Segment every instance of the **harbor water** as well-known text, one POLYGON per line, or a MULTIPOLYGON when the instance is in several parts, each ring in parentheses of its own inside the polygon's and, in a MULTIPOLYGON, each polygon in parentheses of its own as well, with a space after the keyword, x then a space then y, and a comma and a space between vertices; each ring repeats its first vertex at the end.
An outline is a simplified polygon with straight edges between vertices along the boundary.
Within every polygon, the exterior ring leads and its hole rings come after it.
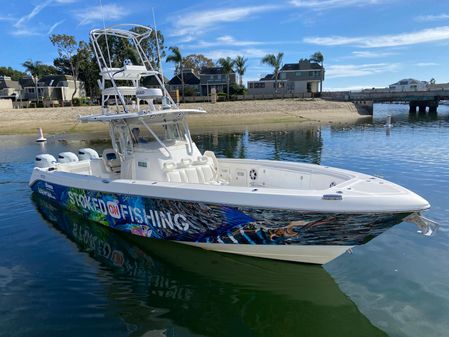
POLYGON ((432 337, 449 336, 449 106, 440 106, 437 114, 409 114, 407 105, 386 104, 375 106, 375 117, 343 126, 292 126, 287 128, 271 125, 259 127, 257 131, 230 132, 213 130, 194 135, 194 140, 201 150, 213 150, 218 157, 250 158, 297 161, 338 167, 384 177, 416 192, 428 200, 433 206, 425 215, 440 224, 439 229, 432 237, 420 235, 417 226, 405 222, 322 267, 221 254, 165 242, 147 241, 117 233, 83 219, 33 196, 28 186, 35 155, 42 152, 56 153, 90 147, 100 150, 110 146, 105 141, 70 135, 53 137, 41 145, 28 136, 0 136, 0 336, 341 336, 401 336, 432 337), (392 128, 384 126, 388 115, 392 115, 392 128))

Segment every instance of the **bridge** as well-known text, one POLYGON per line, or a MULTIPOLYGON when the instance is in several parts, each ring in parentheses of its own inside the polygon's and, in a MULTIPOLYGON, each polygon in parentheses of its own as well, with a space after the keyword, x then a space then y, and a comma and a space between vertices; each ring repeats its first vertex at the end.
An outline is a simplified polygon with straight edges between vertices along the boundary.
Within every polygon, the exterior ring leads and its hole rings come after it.
POLYGON ((448 89, 420 91, 391 91, 387 89, 367 89, 360 91, 322 92, 322 98, 324 99, 341 100, 354 102, 356 106, 360 107, 369 112, 373 113, 373 103, 391 103, 395 102, 408 103, 410 108, 410 113, 415 113, 418 109, 421 113, 426 112, 427 108, 429 113, 436 113, 440 100, 449 100, 449 91, 448 89))

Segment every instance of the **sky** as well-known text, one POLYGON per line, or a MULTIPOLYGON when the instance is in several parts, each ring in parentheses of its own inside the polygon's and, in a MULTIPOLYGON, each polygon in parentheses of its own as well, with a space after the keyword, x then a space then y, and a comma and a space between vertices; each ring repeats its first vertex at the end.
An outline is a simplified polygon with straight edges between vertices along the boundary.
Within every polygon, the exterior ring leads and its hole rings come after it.
MULTIPOLYGON (((268 53, 284 52, 284 63, 293 63, 302 58, 308 58, 317 50, 323 54, 326 73, 323 90, 356 90, 361 88, 384 87, 404 78, 413 78, 429 81, 432 77, 439 83, 449 82, 449 0, 297 0, 265 1, 235 0, 223 1, 202 1, 102 0, 1 0, 2 8, 0 15, 0 66, 9 66, 21 70, 23 62, 29 59, 50 64, 57 54, 49 39, 50 34, 68 34, 87 42, 89 30, 118 23, 135 23, 153 26, 153 9, 155 14, 157 27, 164 34, 166 46, 178 46, 184 56, 194 53, 201 53, 215 61, 222 57, 241 55, 249 59, 244 81, 255 80, 271 72, 270 67, 261 64, 261 58, 268 53)), ((174 64, 163 64, 165 76, 171 78, 174 70, 174 64)))

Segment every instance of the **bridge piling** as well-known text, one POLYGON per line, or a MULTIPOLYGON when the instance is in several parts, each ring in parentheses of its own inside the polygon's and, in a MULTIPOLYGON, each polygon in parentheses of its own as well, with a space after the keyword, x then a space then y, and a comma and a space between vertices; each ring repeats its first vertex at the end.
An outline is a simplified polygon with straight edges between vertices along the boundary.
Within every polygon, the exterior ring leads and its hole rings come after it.
POLYGON ((430 101, 428 104, 429 109, 429 113, 437 113, 437 108, 439 104, 440 103, 436 100, 434 101, 430 101))
POLYGON ((426 102, 420 102, 418 105, 418 109, 419 113, 426 113, 426 110, 427 106, 426 102))
POLYGON ((413 100, 409 102, 409 113, 416 113, 417 107, 420 114, 422 114, 426 113, 428 107, 428 112, 431 113, 435 113, 437 112, 437 108, 439 104, 438 100, 413 100))

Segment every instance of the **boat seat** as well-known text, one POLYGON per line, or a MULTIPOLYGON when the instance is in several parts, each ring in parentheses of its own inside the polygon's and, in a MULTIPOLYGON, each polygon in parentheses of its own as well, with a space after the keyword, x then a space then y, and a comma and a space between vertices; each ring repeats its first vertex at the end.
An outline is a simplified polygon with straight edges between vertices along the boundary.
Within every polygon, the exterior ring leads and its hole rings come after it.
POLYGON ((197 174, 202 174, 204 178, 204 182, 207 183, 208 183, 214 180, 214 173, 212 169, 209 165, 203 165, 196 167, 197 172, 201 172, 197 174))
POLYGON ((167 172, 167 178, 168 182, 182 182, 182 179, 180 173, 177 171, 170 171, 172 172, 167 172))
POLYGON ((102 158, 106 171, 109 172, 116 173, 120 173, 121 167, 121 163, 114 149, 106 149, 103 151, 102 158))
POLYGON ((211 164, 206 157, 200 156, 197 160, 193 161, 189 158, 184 158, 176 164, 171 161, 163 163, 163 170, 166 174, 167 180, 170 182, 175 182, 211 184, 219 184, 219 182, 215 180, 215 176, 213 168, 212 169, 211 164))
POLYGON ((176 167, 176 165, 175 163, 171 161, 168 161, 163 163, 163 170, 166 174, 167 180, 169 182, 182 182, 179 172, 175 171, 176 167))
POLYGON ((213 167, 214 171, 218 173, 219 171, 219 163, 214 153, 215 152, 210 151, 206 151, 205 150, 203 158, 204 157, 209 161, 207 162, 211 162, 213 167))

